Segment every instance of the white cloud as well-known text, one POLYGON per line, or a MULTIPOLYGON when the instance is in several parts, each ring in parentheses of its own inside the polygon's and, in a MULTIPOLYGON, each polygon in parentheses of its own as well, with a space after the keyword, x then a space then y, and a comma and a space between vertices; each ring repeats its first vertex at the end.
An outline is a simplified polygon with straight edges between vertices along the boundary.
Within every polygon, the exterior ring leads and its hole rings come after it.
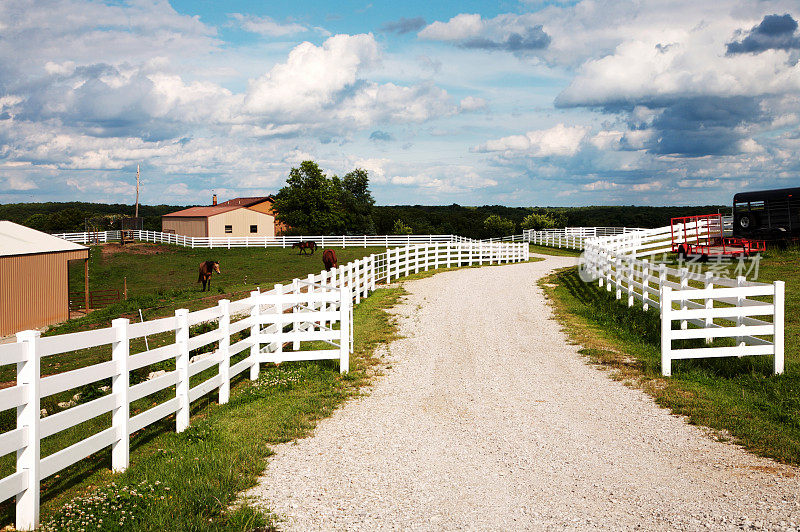
POLYGON ((467 96, 460 101, 459 108, 463 111, 475 111, 485 109, 489 103, 485 99, 471 96, 467 96))
POLYGON ((641 192, 658 190, 663 189, 664 185, 661 181, 652 181, 650 182, 642 183, 638 183, 631 185, 631 189, 637 192, 641 192))
POLYGON ((245 30, 251 32, 271 37, 280 37, 309 31, 305 26, 295 23, 280 24, 269 17, 260 17, 238 13, 232 13, 230 16, 245 30))
POLYGON ((480 14, 460 14, 450 19, 448 22, 435 22, 422 29, 418 34, 419 38, 427 40, 452 41, 457 41, 474 37, 480 35, 484 27, 480 14))
POLYGON ((509 154, 523 152, 534 157, 561 156, 571 156, 576 154, 589 133, 590 128, 585 126, 566 126, 562 124, 558 124, 554 127, 544 130, 529 131, 524 135, 516 135, 489 141, 473 149, 479 152, 503 152, 509 154))
POLYGON ((594 191, 611 190, 619 188, 621 186, 618 183, 605 180, 600 180, 582 185, 580 189, 587 191, 594 191))

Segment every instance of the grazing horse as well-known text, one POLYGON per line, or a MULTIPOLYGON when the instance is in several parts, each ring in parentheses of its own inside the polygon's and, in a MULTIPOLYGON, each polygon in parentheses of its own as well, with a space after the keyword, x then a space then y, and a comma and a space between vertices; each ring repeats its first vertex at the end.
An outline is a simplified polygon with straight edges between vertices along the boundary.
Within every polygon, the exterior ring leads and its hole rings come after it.
POLYGON ((210 292, 211 284, 211 279, 213 271, 220 274, 219 262, 215 261, 206 261, 200 264, 199 271, 198 283, 202 283, 202 291, 206 291, 206 287, 210 292))
POLYGON ((330 271, 333 268, 337 268, 338 266, 337 258, 334 249, 326 249, 323 253, 322 259, 326 271, 330 271))
POLYGON ((299 254, 305 254, 304 251, 310 249, 312 256, 317 247, 318 247, 315 241, 303 241, 297 242, 292 244, 292 248, 299 248, 300 251, 299 254))

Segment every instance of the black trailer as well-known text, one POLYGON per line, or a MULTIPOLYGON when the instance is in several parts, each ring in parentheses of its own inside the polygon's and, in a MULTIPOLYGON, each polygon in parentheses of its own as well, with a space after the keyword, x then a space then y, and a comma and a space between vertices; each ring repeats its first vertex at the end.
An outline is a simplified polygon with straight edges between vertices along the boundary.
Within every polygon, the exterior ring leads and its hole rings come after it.
POLYGON ((772 240, 796 238, 800 237, 800 187, 781 189, 738 193, 734 195, 733 206, 733 233, 734 237, 751 238, 756 238, 772 240))

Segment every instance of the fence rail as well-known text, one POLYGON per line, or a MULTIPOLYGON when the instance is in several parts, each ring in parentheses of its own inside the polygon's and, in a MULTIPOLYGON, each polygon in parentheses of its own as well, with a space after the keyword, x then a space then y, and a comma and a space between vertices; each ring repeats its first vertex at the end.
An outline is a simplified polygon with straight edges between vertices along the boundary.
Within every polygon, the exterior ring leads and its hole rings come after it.
POLYGON ((261 364, 303 360, 337 359, 342 373, 348 371, 353 335, 352 308, 384 281, 390 281, 406 275, 438 268, 528 261, 529 256, 527 244, 451 243, 418 244, 389 250, 282 285, 265 292, 255 291, 240 301, 221 300, 216 306, 193 312, 180 308, 173 316, 132 324, 126 317, 113 320, 111 327, 43 338, 37 330, 17 333, 17 343, 0 345, 0 365, 16 365, 16 385, 0 390, 0 411, 16 409, 16 427, 0 434, 0 456, 16 452, 16 471, 0 480, 0 502, 16 496, 16 527, 21 530, 35 529, 39 523, 40 481, 105 448, 111 447, 111 468, 119 472, 129 466, 130 435, 174 413, 177 432, 189 427, 191 402, 216 391, 221 405, 230 399, 231 378, 246 372, 251 380, 258 377, 261 364), (40 400, 110 378, 110 393, 42 418, 40 400), (41 456, 40 440, 110 412, 111 423, 91 436, 46 456, 41 456), (41 373, 41 358, 93 348, 106 349, 106 361, 45 377, 41 373), (148 380, 131 386, 131 371, 155 370, 148 380), (148 349, 139 339, 160 334, 166 344, 148 349), (155 394, 167 391, 168 398, 157 404, 155 394), (132 404, 140 409, 131 415, 132 404), (326 348, 318 350, 320 341, 326 348))
MULTIPOLYGON (((475 242, 475 240, 455 235, 333 235, 254 237, 192 237, 155 231, 133 230, 126 230, 126 234, 138 241, 171 244, 194 248, 272 247, 289 247, 298 242, 312 240, 322 247, 386 247, 419 244, 448 243, 462 243, 475 242)), ((85 244, 119 241, 121 237, 121 231, 113 231, 62 233, 52 235, 73 242, 85 244)))
MULTIPOLYGON (((649 257, 671 251, 672 233, 676 230, 679 239, 687 228, 677 225, 586 239, 579 242, 584 250, 581 267, 587 277, 598 281, 599 286, 615 292, 616 299, 626 298, 629 307, 638 299, 645 310, 651 307, 660 310, 662 375, 671 376, 671 360, 729 356, 772 355, 774 374, 782 374, 784 369, 784 282, 778 281, 771 284, 748 281, 742 276, 733 279, 686 266, 675 269, 662 263, 651 263, 649 257), (715 338, 730 345, 714 345, 715 338), (672 329, 676 321, 680 329, 672 329)), ((699 232, 713 233, 714 227, 703 226, 699 232)))
MULTIPOLYGON (((99 289, 95 290, 90 290, 88 300, 90 309, 99 309, 115 303, 123 298, 123 294, 122 290, 116 289, 99 289)), ((85 309, 86 303, 86 293, 82 291, 69 292, 69 311, 85 309)))

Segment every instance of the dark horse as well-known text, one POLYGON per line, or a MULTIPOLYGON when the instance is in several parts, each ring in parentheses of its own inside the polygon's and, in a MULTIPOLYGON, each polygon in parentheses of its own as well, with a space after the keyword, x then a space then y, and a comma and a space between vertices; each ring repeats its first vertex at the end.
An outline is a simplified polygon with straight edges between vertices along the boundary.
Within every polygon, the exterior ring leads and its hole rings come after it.
POLYGON ((220 275, 219 262, 215 261, 206 261, 200 264, 199 271, 198 283, 202 283, 202 291, 206 291, 206 287, 210 292, 211 284, 211 279, 213 271, 220 275))
POLYGON ((337 257, 333 249, 325 249, 322 258, 324 266, 326 271, 330 271, 333 267, 334 268, 338 267, 337 257))
POLYGON ((302 241, 298 242, 292 244, 292 248, 299 248, 300 251, 299 254, 305 254, 304 251, 310 249, 311 251, 312 256, 317 247, 318 247, 315 241, 302 241))

